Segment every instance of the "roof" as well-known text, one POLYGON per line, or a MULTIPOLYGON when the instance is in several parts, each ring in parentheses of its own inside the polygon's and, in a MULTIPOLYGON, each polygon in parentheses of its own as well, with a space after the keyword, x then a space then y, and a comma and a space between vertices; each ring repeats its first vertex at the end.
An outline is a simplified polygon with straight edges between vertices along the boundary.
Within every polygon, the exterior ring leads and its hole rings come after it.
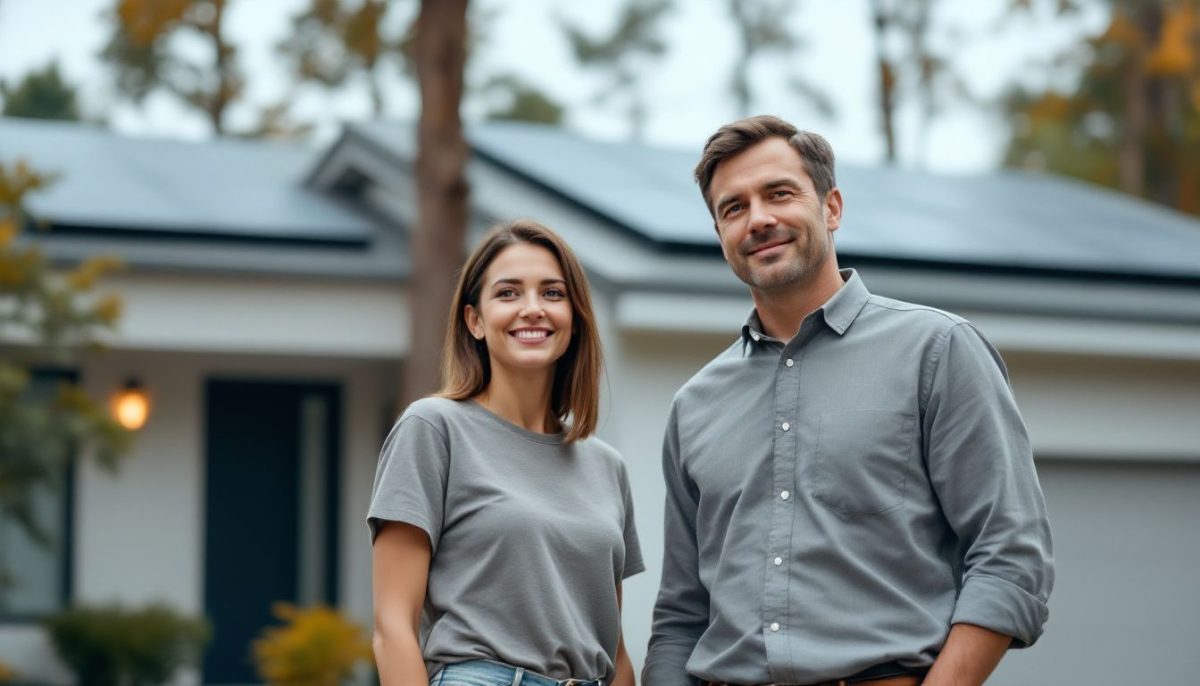
POLYGON ((26 158, 40 171, 58 173, 61 177, 44 192, 32 196, 28 208, 38 217, 57 227, 81 230, 114 230, 142 235, 233 238, 269 241, 363 244, 369 241, 376 227, 368 218, 333 197, 305 186, 304 179, 319 152, 304 146, 233 139, 208 140, 201 143, 128 137, 93 125, 0 118, 0 163, 26 158))
MULTIPOLYGON (((840 257, 968 266, 1044 270, 1192 279, 1200 278, 1200 220, 1129 196, 1060 177, 1009 171, 970 175, 948 175, 901 168, 842 165, 838 166, 838 184, 845 198, 845 216, 836 237, 840 257)), ((700 152, 592 140, 561 128, 528 124, 495 122, 472 127, 469 138, 477 154, 600 215, 661 248, 719 249, 711 220, 691 176, 700 152)), ((363 130, 378 140, 386 129, 377 125, 363 130)))

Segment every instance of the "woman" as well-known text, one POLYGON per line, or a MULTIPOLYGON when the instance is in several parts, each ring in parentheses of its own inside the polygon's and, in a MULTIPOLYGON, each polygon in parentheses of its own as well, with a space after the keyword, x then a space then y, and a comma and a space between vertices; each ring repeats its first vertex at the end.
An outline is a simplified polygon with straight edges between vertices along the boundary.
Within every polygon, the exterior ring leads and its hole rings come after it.
POLYGON ((492 229, 463 267, 450 313, 441 392, 412 404, 394 426, 382 449, 368 520, 374 540, 375 652, 383 686, 550 686, 565 680, 633 686, 633 671, 620 636, 620 585, 623 579, 643 570, 626 471, 615 450, 591 436, 597 425, 601 354, 587 283, 575 255, 555 233, 533 221, 519 220, 492 229))

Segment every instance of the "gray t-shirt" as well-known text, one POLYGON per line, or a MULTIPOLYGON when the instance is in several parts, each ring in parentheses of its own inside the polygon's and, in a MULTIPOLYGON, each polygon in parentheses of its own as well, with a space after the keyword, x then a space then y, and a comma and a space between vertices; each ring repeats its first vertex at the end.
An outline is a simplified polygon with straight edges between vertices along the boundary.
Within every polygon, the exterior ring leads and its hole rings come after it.
POLYGON ((396 423, 383 446, 367 520, 373 540, 384 520, 412 524, 428 533, 433 551, 420 635, 425 661, 431 674, 445 664, 477 659, 497 660, 560 679, 612 677, 621 619, 614 590, 621 580, 645 569, 636 534, 627 471, 615 450, 595 437, 566 445, 561 434, 539 434, 514 425, 472 401, 427 398, 413 403, 396 423))

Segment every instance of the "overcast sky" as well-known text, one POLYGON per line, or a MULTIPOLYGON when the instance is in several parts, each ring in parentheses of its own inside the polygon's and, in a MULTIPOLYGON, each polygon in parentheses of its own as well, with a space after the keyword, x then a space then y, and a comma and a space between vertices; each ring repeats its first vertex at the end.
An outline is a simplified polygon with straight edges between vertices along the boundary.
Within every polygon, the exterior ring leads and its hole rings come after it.
MULTIPOLYGON (((787 20, 806 43, 789 60, 767 57, 755 64, 756 111, 775 113, 829 137, 842 160, 869 164, 881 160, 883 148, 874 101, 875 69, 867 0, 804 0, 787 20), (784 86, 793 70, 831 97, 837 113, 825 120, 784 86)), ((167 96, 155 97, 139 108, 118 103, 97 56, 105 41, 105 12, 115 0, 0 0, 0 77, 9 81, 56 58, 69 80, 80 85, 85 112, 106 117, 117 130, 134 135, 202 138, 208 133, 205 120, 180 108, 167 96)), ((553 17, 565 16, 597 32, 610 28, 620 3, 615 0, 576 1, 558 0, 475 0, 476 9, 492 17, 486 43, 471 63, 471 77, 480 80, 492 73, 516 72, 569 106, 568 126, 597 138, 625 138, 629 126, 619 107, 602 107, 591 102, 601 80, 575 66, 553 17)), ((675 0, 676 8, 663 23, 670 52, 664 61, 646 68, 644 86, 651 107, 646 139, 649 143, 697 149, 714 128, 737 116, 728 93, 729 72, 736 48, 724 0, 675 0)), ((935 44, 952 50, 956 68, 977 98, 995 98, 1014 80, 1036 85, 1064 76, 1050 71, 1049 62, 1086 31, 1101 29, 1105 18, 1098 13, 1057 22, 1047 15, 999 20, 1009 0, 942 0, 935 44)), ((273 47, 287 31, 289 19, 307 0, 229 0, 228 26, 250 84, 249 101, 231 113, 234 128, 248 125, 258 107, 291 95, 299 118, 320 122, 319 139, 334 136, 339 121, 367 117, 370 106, 363 90, 331 94, 312 88, 293 90, 273 47)), ((981 171, 998 164, 1008 132, 994 110, 963 105, 952 108, 933 123, 924 163, 931 169, 949 172, 981 171)), ((398 73, 388 94, 391 117, 412 118, 417 108, 411 87, 398 73)), ((908 106, 901 111, 901 158, 906 164, 916 164, 916 109, 908 106)), ((478 115, 478 108, 466 108, 468 118, 478 115)), ((399 0, 401 9, 416 4, 399 0)))

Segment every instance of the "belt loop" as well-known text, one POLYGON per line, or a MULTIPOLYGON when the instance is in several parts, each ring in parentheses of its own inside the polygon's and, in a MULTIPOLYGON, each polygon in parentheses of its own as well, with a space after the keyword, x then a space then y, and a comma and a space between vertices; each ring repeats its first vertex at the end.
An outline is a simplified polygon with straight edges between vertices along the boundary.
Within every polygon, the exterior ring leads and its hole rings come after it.
POLYGON ((511 686, 520 686, 526 671, 524 668, 518 667, 514 670, 514 675, 512 681, 511 686))

